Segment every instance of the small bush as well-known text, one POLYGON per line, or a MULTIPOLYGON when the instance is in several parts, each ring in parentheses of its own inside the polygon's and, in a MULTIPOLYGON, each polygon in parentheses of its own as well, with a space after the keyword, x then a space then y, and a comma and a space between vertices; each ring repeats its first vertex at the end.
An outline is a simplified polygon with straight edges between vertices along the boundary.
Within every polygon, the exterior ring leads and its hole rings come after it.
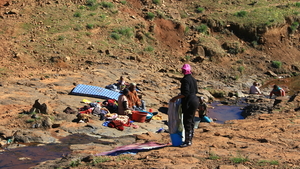
POLYGON ((221 158, 214 153, 209 153, 209 159, 214 160, 220 159, 221 158))
POLYGON ((85 9, 85 6, 81 5, 77 8, 80 9, 85 9))
POLYGON ((155 14, 151 12, 148 12, 146 18, 149 20, 153 20, 155 18, 155 14))
POLYGON ((201 7, 198 7, 196 10, 197 13, 203 13, 205 9, 201 7))
POLYGON ((238 69, 239 72, 242 73, 243 73, 245 68, 243 67, 245 66, 239 66, 238 69))
POLYGON ((191 57, 192 56, 186 55, 185 58, 186 61, 190 61, 191 57))
POLYGON ((133 157, 130 155, 131 156, 127 155, 122 155, 117 157, 117 161, 131 160, 133 160, 133 157))
POLYGON ((81 161, 81 160, 78 159, 78 160, 71 161, 70 166, 73 167, 78 167, 80 165, 81 161))
POLYGON ((122 37, 117 33, 113 33, 109 36, 112 38, 116 40, 118 40, 122 37))
POLYGON ((105 8, 113 8, 114 7, 113 3, 109 2, 102 2, 101 5, 102 6, 105 8))
POLYGON ((83 30, 84 27, 80 25, 75 25, 75 27, 73 28, 76 32, 77 31, 83 30))
POLYGON ((230 159, 233 163, 244 163, 250 160, 248 158, 240 157, 234 157, 230 159))
POLYGON ((258 161, 258 164, 261 166, 265 166, 269 164, 270 165, 279 165, 279 162, 275 160, 270 161, 266 160, 262 160, 258 161))
POLYGON ((59 37, 58 35, 58 40, 64 40, 66 38, 64 36, 60 35, 59 37))
POLYGON ((92 24, 87 24, 86 27, 88 29, 93 29, 94 27, 94 25, 92 24))
POLYGON ((119 2, 121 2, 124 6, 127 2, 128 1, 123 0, 119 2))
POLYGON ((97 2, 96 0, 87 0, 85 5, 87 6, 91 6, 89 7, 94 6, 98 3, 97 2))
POLYGON ((26 120, 26 123, 31 123, 35 121, 34 119, 30 119, 26 120))
POLYGON ((245 17, 247 14, 247 12, 245 11, 242 11, 235 13, 234 16, 241 17, 245 17))
POLYGON ((154 51, 154 48, 151 46, 149 46, 144 49, 144 50, 150 52, 154 51))
POLYGON ((202 25, 198 26, 195 28, 196 30, 197 31, 201 33, 202 33, 206 34, 208 30, 208 26, 204 24, 200 24, 202 25))
POLYGON ((160 0, 152 0, 153 3, 157 5, 160 4, 160 0))
POLYGON ((108 157, 104 157, 101 156, 97 157, 94 158, 92 163, 95 165, 96 164, 106 162, 112 160, 108 157))
POLYGON ((88 15, 92 16, 96 15, 96 13, 91 13, 88 15))
POLYGON ((76 17, 81 17, 83 15, 79 12, 75 12, 73 16, 76 17))
POLYGON ((133 31, 132 28, 119 28, 121 29, 117 29, 114 31, 129 38, 133 35, 133 31))
POLYGON ((296 7, 300 7, 300 2, 296 2, 295 5, 296 7))
POLYGON ((189 31, 191 29, 187 26, 186 25, 184 32, 186 35, 189 31))
POLYGON ((297 22, 293 22, 290 27, 292 31, 293 32, 298 29, 299 25, 299 23, 297 22))
POLYGON ((282 62, 278 61, 272 61, 272 67, 277 68, 281 68, 282 64, 282 62))

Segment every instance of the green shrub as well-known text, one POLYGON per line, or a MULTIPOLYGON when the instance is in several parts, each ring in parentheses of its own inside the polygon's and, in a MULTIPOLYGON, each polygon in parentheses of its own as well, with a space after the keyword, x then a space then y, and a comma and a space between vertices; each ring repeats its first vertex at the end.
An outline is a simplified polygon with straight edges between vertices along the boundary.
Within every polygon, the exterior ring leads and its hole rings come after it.
POLYGON ((101 5, 102 6, 105 8, 113 8, 114 7, 113 3, 109 2, 102 2, 101 5))
POLYGON ((270 165, 279 165, 279 162, 275 160, 270 161, 266 160, 260 160, 259 162, 258 160, 258 165, 263 166, 265 166, 269 164, 270 165))
POLYGON ((151 12, 148 12, 146 18, 149 20, 153 20, 155 16, 155 14, 151 12))
POLYGON ((60 35, 59 37, 58 35, 58 40, 64 40, 66 38, 62 35, 60 35))
POLYGON ((94 25, 92 24, 87 24, 86 27, 88 29, 93 29, 94 27, 94 25))
POLYGON ((88 15, 92 16, 96 15, 96 13, 91 13, 88 15))
POLYGON ((203 13, 205 9, 201 7, 198 7, 196 10, 197 13, 203 13))
POLYGON ((133 160, 133 157, 130 155, 131 156, 127 155, 122 155, 117 157, 117 161, 118 161, 130 160, 128 161, 133 160))
POLYGON ((95 165, 96 164, 106 162, 111 160, 109 157, 99 156, 94 158, 92 163, 95 165))
POLYGON ((83 30, 84 27, 81 25, 75 25, 75 27, 73 28, 76 32, 77 31, 83 30))
POLYGON ((81 161, 81 160, 78 159, 76 160, 71 161, 70 166, 73 167, 78 167, 80 165, 81 161))
POLYGON ((73 16, 76 17, 81 17, 83 15, 79 12, 75 12, 73 16))
POLYGON ((234 157, 230 159, 233 163, 244 163, 250 160, 248 158, 240 157, 234 157))
POLYGON ((292 31, 293 32, 298 29, 299 25, 299 23, 297 22, 293 22, 290 27, 292 31))
POLYGON ((201 33, 202 33, 206 34, 208 30, 208 26, 204 24, 202 24, 200 25, 195 28, 196 30, 197 31, 201 33))
POLYGON ((144 50, 150 52, 154 51, 154 48, 151 46, 149 46, 144 49, 144 50))
POLYGON ((116 40, 118 40, 122 37, 117 33, 113 33, 109 36, 112 38, 116 40))
POLYGON ((125 0, 121 0, 123 1, 120 1, 124 6, 127 2, 125 0))
POLYGON ((85 6, 81 5, 77 8, 80 9, 85 9, 85 6))
POLYGON ((153 3, 157 5, 160 4, 160 0, 152 0, 153 3))
POLYGON ((191 57, 192 56, 186 55, 185 58, 186 61, 190 61, 191 57))
POLYGON ((117 29, 114 31, 120 34, 129 38, 133 35, 133 31, 132 28, 119 28, 121 29, 117 29))
POLYGON ((242 73, 243 73, 245 68, 243 67, 245 66, 239 66, 238 69, 239 72, 242 73))
POLYGON ((220 159, 221 158, 214 153, 209 153, 209 159, 214 160, 220 159))
POLYGON ((277 68, 281 68, 282 64, 282 62, 278 61, 272 61, 272 67, 277 68))
POLYGON ((241 17, 245 17, 247 14, 247 12, 245 11, 242 11, 235 13, 234 16, 241 17))
POLYGON ((186 25, 184 32, 186 35, 189 31, 191 29, 187 26, 186 25))
POLYGON ((296 2, 295 5, 296 7, 300 7, 300 2, 296 2))
POLYGON ((96 0, 87 0, 85 5, 87 6, 91 6, 89 7, 94 6, 98 3, 97 2, 96 0))
POLYGON ((34 119, 30 119, 26 120, 26 123, 31 123, 35 121, 34 119))

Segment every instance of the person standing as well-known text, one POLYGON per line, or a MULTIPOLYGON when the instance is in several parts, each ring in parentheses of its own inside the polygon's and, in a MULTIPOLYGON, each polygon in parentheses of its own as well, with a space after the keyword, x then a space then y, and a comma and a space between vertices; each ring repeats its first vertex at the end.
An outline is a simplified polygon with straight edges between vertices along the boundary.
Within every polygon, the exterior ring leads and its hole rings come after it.
POLYGON ((252 94, 262 94, 258 86, 260 85, 256 82, 254 82, 252 86, 251 85, 249 93, 252 94))
POLYGON ((185 140, 182 144, 181 147, 186 147, 192 145, 192 140, 194 132, 194 120, 195 114, 199 104, 199 100, 196 94, 198 91, 197 83, 195 78, 191 75, 191 66, 188 64, 184 64, 182 68, 182 72, 184 76, 181 80, 181 86, 180 91, 181 91, 180 95, 174 97, 169 101, 174 103, 177 99, 181 99, 182 110, 183 116, 183 123, 185 131, 185 140))

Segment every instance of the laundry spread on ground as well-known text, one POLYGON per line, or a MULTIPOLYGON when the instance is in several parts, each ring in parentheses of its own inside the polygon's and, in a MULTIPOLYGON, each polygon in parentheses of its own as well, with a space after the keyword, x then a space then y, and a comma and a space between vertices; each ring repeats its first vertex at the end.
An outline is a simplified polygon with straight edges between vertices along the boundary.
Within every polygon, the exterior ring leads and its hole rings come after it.
POLYGON ((138 143, 127 145, 122 146, 118 147, 113 150, 96 154, 95 156, 101 156, 105 155, 110 156, 115 156, 123 154, 135 154, 139 152, 139 151, 143 151, 160 148, 165 147, 170 145, 170 143, 166 144, 162 144, 154 142, 148 142, 144 143, 138 143))

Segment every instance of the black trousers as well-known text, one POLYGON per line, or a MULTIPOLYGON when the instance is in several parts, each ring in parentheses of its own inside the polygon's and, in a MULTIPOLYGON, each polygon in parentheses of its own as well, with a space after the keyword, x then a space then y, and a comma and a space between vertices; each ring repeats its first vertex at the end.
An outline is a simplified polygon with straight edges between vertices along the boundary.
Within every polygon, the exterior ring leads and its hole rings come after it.
POLYGON ((194 125, 194 121, 195 113, 197 109, 199 104, 199 100, 196 95, 191 95, 191 96, 184 98, 183 102, 182 100, 182 104, 183 122, 186 135, 189 134, 193 135, 194 125))

